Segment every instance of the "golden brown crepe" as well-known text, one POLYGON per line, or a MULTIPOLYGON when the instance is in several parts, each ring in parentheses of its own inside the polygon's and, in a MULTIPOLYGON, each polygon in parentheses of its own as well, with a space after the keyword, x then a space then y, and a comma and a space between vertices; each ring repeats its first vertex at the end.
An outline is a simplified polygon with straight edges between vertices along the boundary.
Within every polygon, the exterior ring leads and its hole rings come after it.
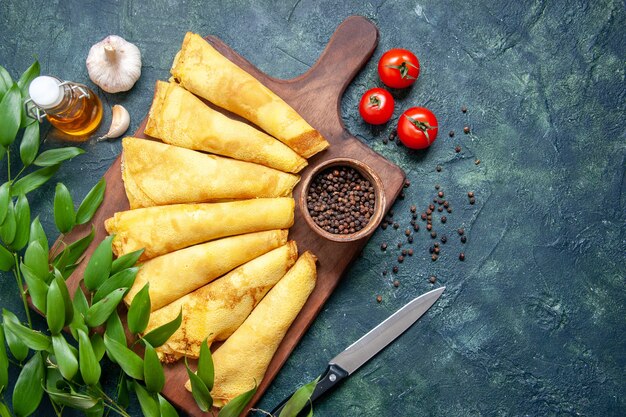
POLYGON ((148 282, 150 283, 149 292, 152 312, 205 285, 237 267, 286 243, 288 230, 273 230, 229 237, 190 247, 166 254, 147 261, 141 266, 134 283, 124 300, 129 306, 135 296, 144 286, 148 282))
POLYGON ((293 188, 299 180, 299 176, 286 173, 260 165, 207 154, 154 141, 130 137, 125 137, 123 143, 122 176, 131 209, 159 205, 207 202, 264 197, 281 197, 290 196, 293 188))
POLYGON ((158 310, 151 314, 147 332, 174 319, 182 309, 183 319, 181 326, 157 352, 163 361, 170 362, 174 361, 182 356, 197 357, 203 340, 207 338, 209 346, 213 341, 220 341, 226 339, 237 329, 263 297, 285 274, 297 259, 297 247, 295 242, 291 241, 286 244, 263 255, 239 267, 226 275, 158 310))
MULTIPOLYGON (((307 250, 285 276, 274 286, 237 330, 213 353, 213 359, 215 376, 213 389, 211 393, 215 406, 221 407, 238 395, 248 391, 262 380, 273 356, 286 333, 311 293, 316 283, 316 257, 307 250)), ((189 381, 185 387, 190 390, 189 381)))
POLYGON ((230 118, 211 108, 191 93, 176 84, 157 81, 154 98, 145 130, 146 134, 164 141, 169 144, 230 157, 239 160, 252 162, 287 172, 297 173, 307 165, 307 161, 281 142, 261 131, 245 123, 230 118))
POLYGON ((185 37, 181 49, 176 56, 171 71, 175 81, 189 91, 252 122, 288 146, 300 155, 307 158, 327 148, 329 144, 322 135, 307 123, 297 112, 274 93, 249 74, 222 55, 198 35, 188 32, 185 37))
POLYGON ((141 260, 145 260, 193 245, 228 236, 259 231, 291 228, 294 220, 294 199, 285 198, 265 198, 219 203, 183 204, 143 208, 115 213, 113 217, 105 220, 105 228, 109 234, 114 234, 113 251, 117 257, 144 248, 141 260))

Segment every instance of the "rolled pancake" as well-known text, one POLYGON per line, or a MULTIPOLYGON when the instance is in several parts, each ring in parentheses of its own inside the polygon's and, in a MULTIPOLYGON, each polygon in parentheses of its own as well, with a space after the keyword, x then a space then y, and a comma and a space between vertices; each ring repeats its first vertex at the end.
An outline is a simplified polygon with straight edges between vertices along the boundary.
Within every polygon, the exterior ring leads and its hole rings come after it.
POLYGON ((141 260, 145 260, 193 245, 228 236, 267 230, 291 228, 294 221, 294 200, 290 198, 261 198, 256 199, 219 203, 184 204, 143 208, 115 213, 113 217, 105 220, 105 228, 109 234, 114 234, 113 251, 117 257, 144 248, 141 260))
POLYGON ((206 337, 209 345, 214 341, 225 340, 237 329, 268 291, 282 278, 297 259, 297 247, 295 242, 291 241, 285 245, 271 251, 241 266, 222 277, 152 313, 146 332, 147 332, 174 319, 182 309, 183 320, 181 325, 165 344, 155 350, 164 362, 172 362, 183 356, 198 358, 201 343, 206 337))
POLYGON ((146 261, 140 268, 135 280, 134 284, 124 299, 127 305, 131 303, 137 293, 149 282, 149 291, 152 312, 203 286, 239 266, 280 246, 286 245, 288 230, 273 230, 228 237, 172 252, 146 261))
MULTIPOLYGON (((315 286, 316 280, 316 257, 308 251, 303 254, 289 271, 269 292, 238 329, 213 353, 213 359, 215 376, 213 389, 211 393, 215 406, 221 407, 238 395, 248 391, 262 380, 272 358, 290 326, 302 308, 315 286)), ((188 381, 185 387, 190 391, 190 385, 188 381)))
POLYGON ((307 161, 281 142, 261 131, 245 123, 230 118, 211 108, 191 93, 176 84, 157 81, 154 98, 150 111, 145 133, 169 144, 230 157, 235 159, 259 164, 287 172, 297 173, 307 165, 307 161))
POLYGON ((318 131, 312 127, 290 106, 256 79, 222 55, 199 35, 188 32, 185 37, 181 49, 176 56, 171 71, 174 80, 189 91, 252 122, 288 146, 300 155, 307 158, 327 148, 329 144, 318 131))
POLYGON ((207 154, 154 141, 130 137, 125 137, 123 143, 122 176, 131 209, 159 205, 207 202, 264 197, 281 197, 290 196, 293 188, 299 180, 299 176, 286 173, 260 165, 207 154))

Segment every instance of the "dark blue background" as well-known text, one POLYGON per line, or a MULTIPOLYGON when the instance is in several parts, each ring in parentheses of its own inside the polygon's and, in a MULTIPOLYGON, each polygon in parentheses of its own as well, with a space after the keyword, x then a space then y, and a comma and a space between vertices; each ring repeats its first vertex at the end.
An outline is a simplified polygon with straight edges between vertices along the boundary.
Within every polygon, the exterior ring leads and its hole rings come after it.
MULTIPOLYGON (((409 300, 431 288, 427 278, 433 274, 448 288, 439 302, 420 322, 315 407, 318 416, 548 416, 555 415, 626 416, 625 276, 626 232, 625 160, 626 150, 625 96, 626 16, 624 1, 470 1, 444 0, 348 2, 292 0, 288 2, 258 1, 58 1, 16 0, 0 2, 0 62, 15 78, 38 57, 44 73, 90 84, 84 62, 91 45, 109 34, 117 34, 138 45, 143 55, 142 77, 130 92, 118 94, 97 93, 106 105, 123 104, 131 112, 133 133, 149 109, 155 80, 168 78, 170 65, 186 30, 216 35, 270 76, 291 78, 307 70, 316 60, 337 25, 346 17, 356 13, 370 18, 380 28, 380 42, 372 59, 347 90, 341 108, 346 127, 368 145, 403 168, 412 184, 393 208, 401 229, 378 230, 344 279, 258 406, 269 410, 295 387, 313 379, 333 356, 409 300), (364 90, 380 85, 375 65, 382 52, 395 46, 412 49, 423 63, 420 78, 412 89, 398 93, 395 118, 409 106, 426 105, 440 118, 440 135, 428 153, 414 153, 394 143, 382 143, 394 125, 374 129, 362 122, 356 108, 364 90), (433 197, 438 182, 455 208, 444 227, 435 221, 439 233, 450 237, 437 263, 431 261, 424 227, 415 236, 415 256, 406 258, 397 275, 381 276, 395 264, 413 203, 420 213, 433 197), (463 246, 454 230, 464 226, 469 241, 463 246), (465 193, 475 191, 477 203, 470 207, 465 193), (465 250, 466 262, 457 261, 459 251, 465 250), (469 136, 461 132, 466 124, 473 130, 469 136), (382 242, 390 244, 386 253, 379 249, 382 242)), ((30 196, 33 213, 40 213, 46 232, 56 237, 51 215, 54 183, 65 182, 78 202, 97 181, 120 152, 120 141, 98 143, 91 141, 81 145, 87 153, 65 164, 50 183, 30 196)), ((0 305, 19 313, 21 306, 13 277, 4 273, 0 282, 0 305)), ((51 131, 46 138, 45 149, 61 146, 51 131)), ((110 116, 108 112, 100 133, 106 132, 110 116)), ((47 407, 37 415, 53 415, 47 407)))

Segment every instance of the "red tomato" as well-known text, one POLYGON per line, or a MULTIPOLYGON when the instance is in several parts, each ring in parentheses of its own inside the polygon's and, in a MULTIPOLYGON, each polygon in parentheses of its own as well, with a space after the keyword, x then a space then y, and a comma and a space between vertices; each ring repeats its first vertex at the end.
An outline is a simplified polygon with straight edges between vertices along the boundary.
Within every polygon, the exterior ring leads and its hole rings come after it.
POLYGON ((375 125, 379 125, 388 122, 392 115, 394 110, 394 100, 389 92, 381 88, 374 88, 365 92, 360 101, 359 107, 359 111, 363 119, 368 123, 375 125))
POLYGON ((411 51, 404 49, 391 49, 383 54, 378 63, 378 71, 381 81, 386 85, 392 88, 405 88, 413 84, 419 75, 420 67, 419 60, 411 51))
POLYGON ((420 107, 412 107, 404 112, 399 118, 397 131, 400 139, 405 146, 414 149, 424 149, 428 147, 435 141, 438 131, 438 122, 434 114, 426 108, 420 107))

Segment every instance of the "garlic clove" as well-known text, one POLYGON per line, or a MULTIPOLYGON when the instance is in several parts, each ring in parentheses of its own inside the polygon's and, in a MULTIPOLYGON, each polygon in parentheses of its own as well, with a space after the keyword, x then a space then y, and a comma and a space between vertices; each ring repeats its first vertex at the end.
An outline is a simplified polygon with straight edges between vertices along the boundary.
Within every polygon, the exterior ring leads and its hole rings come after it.
POLYGON ((116 35, 111 35, 92 46, 86 61, 87 68, 90 79, 97 85, 105 91, 109 93, 115 93, 130 90, 141 75, 141 54, 138 48, 133 44, 116 35))
POLYGON ((125 133, 129 126, 130 122, 130 117, 129 113, 123 106, 119 105, 114 105, 112 108, 112 119, 110 127, 108 132, 103 136, 97 139, 99 141, 107 139, 111 139, 119 137, 125 133))

